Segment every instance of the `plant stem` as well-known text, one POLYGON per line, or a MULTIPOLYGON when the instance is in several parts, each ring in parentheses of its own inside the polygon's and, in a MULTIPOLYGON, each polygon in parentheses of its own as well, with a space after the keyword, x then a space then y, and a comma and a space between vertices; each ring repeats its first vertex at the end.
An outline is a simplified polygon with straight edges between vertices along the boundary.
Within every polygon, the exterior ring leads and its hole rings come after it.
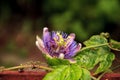
MULTIPOLYGON (((33 65, 19 65, 21 66, 17 66, 8 68, 3 69, 3 71, 6 70, 11 70, 24 68, 32 68, 33 66, 33 65)), ((47 70, 52 71, 53 69, 45 66, 35 65, 34 66, 35 67, 40 69, 44 69, 47 70)))
POLYGON ((113 71, 119 68, 120 68, 120 65, 118 65, 114 67, 111 69, 113 71))
POLYGON ((104 74, 110 71, 111 70, 108 70, 104 72, 95 80, 100 80, 103 76, 104 74))
POLYGON ((97 78, 96 78, 92 76, 90 77, 94 80, 100 80, 104 74, 111 71, 112 69, 112 71, 119 68, 120 66, 120 65, 119 65, 115 67, 110 70, 109 69, 104 72, 97 78))
POLYGON ((98 47, 107 45, 107 47, 109 43, 103 43, 105 44, 96 45, 85 47, 80 50, 81 51, 83 51, 90 48, 98 47))
POLYGON ((97 80, 97 78, 93 76, 90 77, 94 80, 97 80))

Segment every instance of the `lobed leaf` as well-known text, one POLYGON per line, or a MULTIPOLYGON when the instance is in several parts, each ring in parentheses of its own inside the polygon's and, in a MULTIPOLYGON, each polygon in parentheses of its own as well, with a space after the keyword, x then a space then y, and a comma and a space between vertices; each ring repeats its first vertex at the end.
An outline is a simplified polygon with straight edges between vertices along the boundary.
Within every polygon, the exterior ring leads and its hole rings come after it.
POLYGON ((99 64, 99 66, 96 71, 95 74, 97 74, 104 71, 108 70, 108 68, 112 65, 112 61, 113 61, 115 57, 113 53, 109 53, 105 55, 99 64))
POLYGON ((82 69, 82 76, 80 80, 91 80, 90 73, 89 71, 83 68, 82 69))
POLYGON ((96 36, 93 36, 88 40, 83 43, 87 46, 90 46, 102 44, 107 43, 107 39, 105 37, 98 35, 94 35, 96 36))
POLYGON ((110 46, 111 49, 118 51, 120 51, 120 42, 116 41, 111 39, 110 42, 109 46, 110 46))
POLYGON ((63 79, 65 75, 62 73, 64 73, 68 72, 69 68, 66 68, 69 66, 60 66, 52 72, 48 73, 44 78, 43 80, 63 80, 63 79))
POLYGON ((77 64, 81 65, 80 66, 85 68, 89 70, 93 69, 95 65, 99 62, 98 54, 95 54, 98 52, 96 50, 92 50, 89 49, 85 50, 79 53, 79 55, 75 57, 75 60, 77 60, 77 64))
POLYGON ((51 72, 47 74, 43 80, 90 80, 90 72, 88 70, 81 68, 76 64, 71 64, 73 65, 61 65, 59 66, 51 72))
POLYGON ((106 70, 111 66, 112 62, 114 59, 114 55, 115 54, 111 53, 110 49, 107 44, 108 42, 106 38, 100 35, 97 35, 93 36, 88 40, 83 43, 89 48, 86 48, 86 50, 84 46, 84 48, 85 49, 78 53, 78 54, 74 59, 78 62, 76 63, 80 65, 80 66, 85 68, 89 70, 93 69, 98 63, 99 65, 97 69, 96 68, 95 74, 97 74, 106 70))

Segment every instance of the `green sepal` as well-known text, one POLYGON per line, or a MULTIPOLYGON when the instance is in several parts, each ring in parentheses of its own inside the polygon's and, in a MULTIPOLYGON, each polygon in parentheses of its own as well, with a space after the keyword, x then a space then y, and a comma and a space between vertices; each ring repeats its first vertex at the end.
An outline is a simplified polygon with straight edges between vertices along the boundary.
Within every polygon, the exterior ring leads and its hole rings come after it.
POLYGON ((67 65, 71 64, 69 60, 65 59, 54 58, 54 57, 45 56, 46 59, 48 64, 50 65, 48 66, 54 66, 63 65, 67 65))

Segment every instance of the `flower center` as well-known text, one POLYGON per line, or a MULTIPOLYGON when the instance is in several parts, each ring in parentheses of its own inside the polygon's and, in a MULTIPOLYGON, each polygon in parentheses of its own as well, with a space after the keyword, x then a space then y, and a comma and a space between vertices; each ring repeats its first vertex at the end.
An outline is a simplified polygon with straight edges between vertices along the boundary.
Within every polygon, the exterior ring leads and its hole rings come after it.
POLYGON ((53 38, 55 42, 57 45, 56 50, 55 48, 55 53, 59 55, 57 56, 62 59, 63 59, 65 55, 64 54, 66 53, 63 53, 66 42, 65 43, 65 38, 63 38, 63 35, 59 32, 57 32, 56 35, 57 36, 53 38))
POLYGON ((56 33, 57 37, 54 37, 55 43, 57 43, 58 47, 60 48, 60 47, 65 45, 65 42, 63 36, 58 32, 56 33))

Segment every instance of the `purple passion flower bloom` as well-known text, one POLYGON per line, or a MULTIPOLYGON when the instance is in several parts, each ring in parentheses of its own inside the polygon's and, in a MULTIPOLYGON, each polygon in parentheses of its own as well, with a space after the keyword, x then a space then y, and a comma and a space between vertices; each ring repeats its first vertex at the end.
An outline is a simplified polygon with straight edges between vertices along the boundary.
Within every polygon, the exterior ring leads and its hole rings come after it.
POLYGON ((43 30, 43 37, 42 39, 37 36, 36 39, 37 39, 36 44, 39 49, 45 54, 49 57, 54 58, 66 59, 70 59, 75 56, 78 51, 80 50, 81 46, 81 45, 79 42, 78 44, 74 41, 75 37, 75 35, 76 34, 72 33, 69 35, 68 35, 65 33, 59 31, 55 32, 56 31, 49 32, 47 27, 46 26, 43 30))

